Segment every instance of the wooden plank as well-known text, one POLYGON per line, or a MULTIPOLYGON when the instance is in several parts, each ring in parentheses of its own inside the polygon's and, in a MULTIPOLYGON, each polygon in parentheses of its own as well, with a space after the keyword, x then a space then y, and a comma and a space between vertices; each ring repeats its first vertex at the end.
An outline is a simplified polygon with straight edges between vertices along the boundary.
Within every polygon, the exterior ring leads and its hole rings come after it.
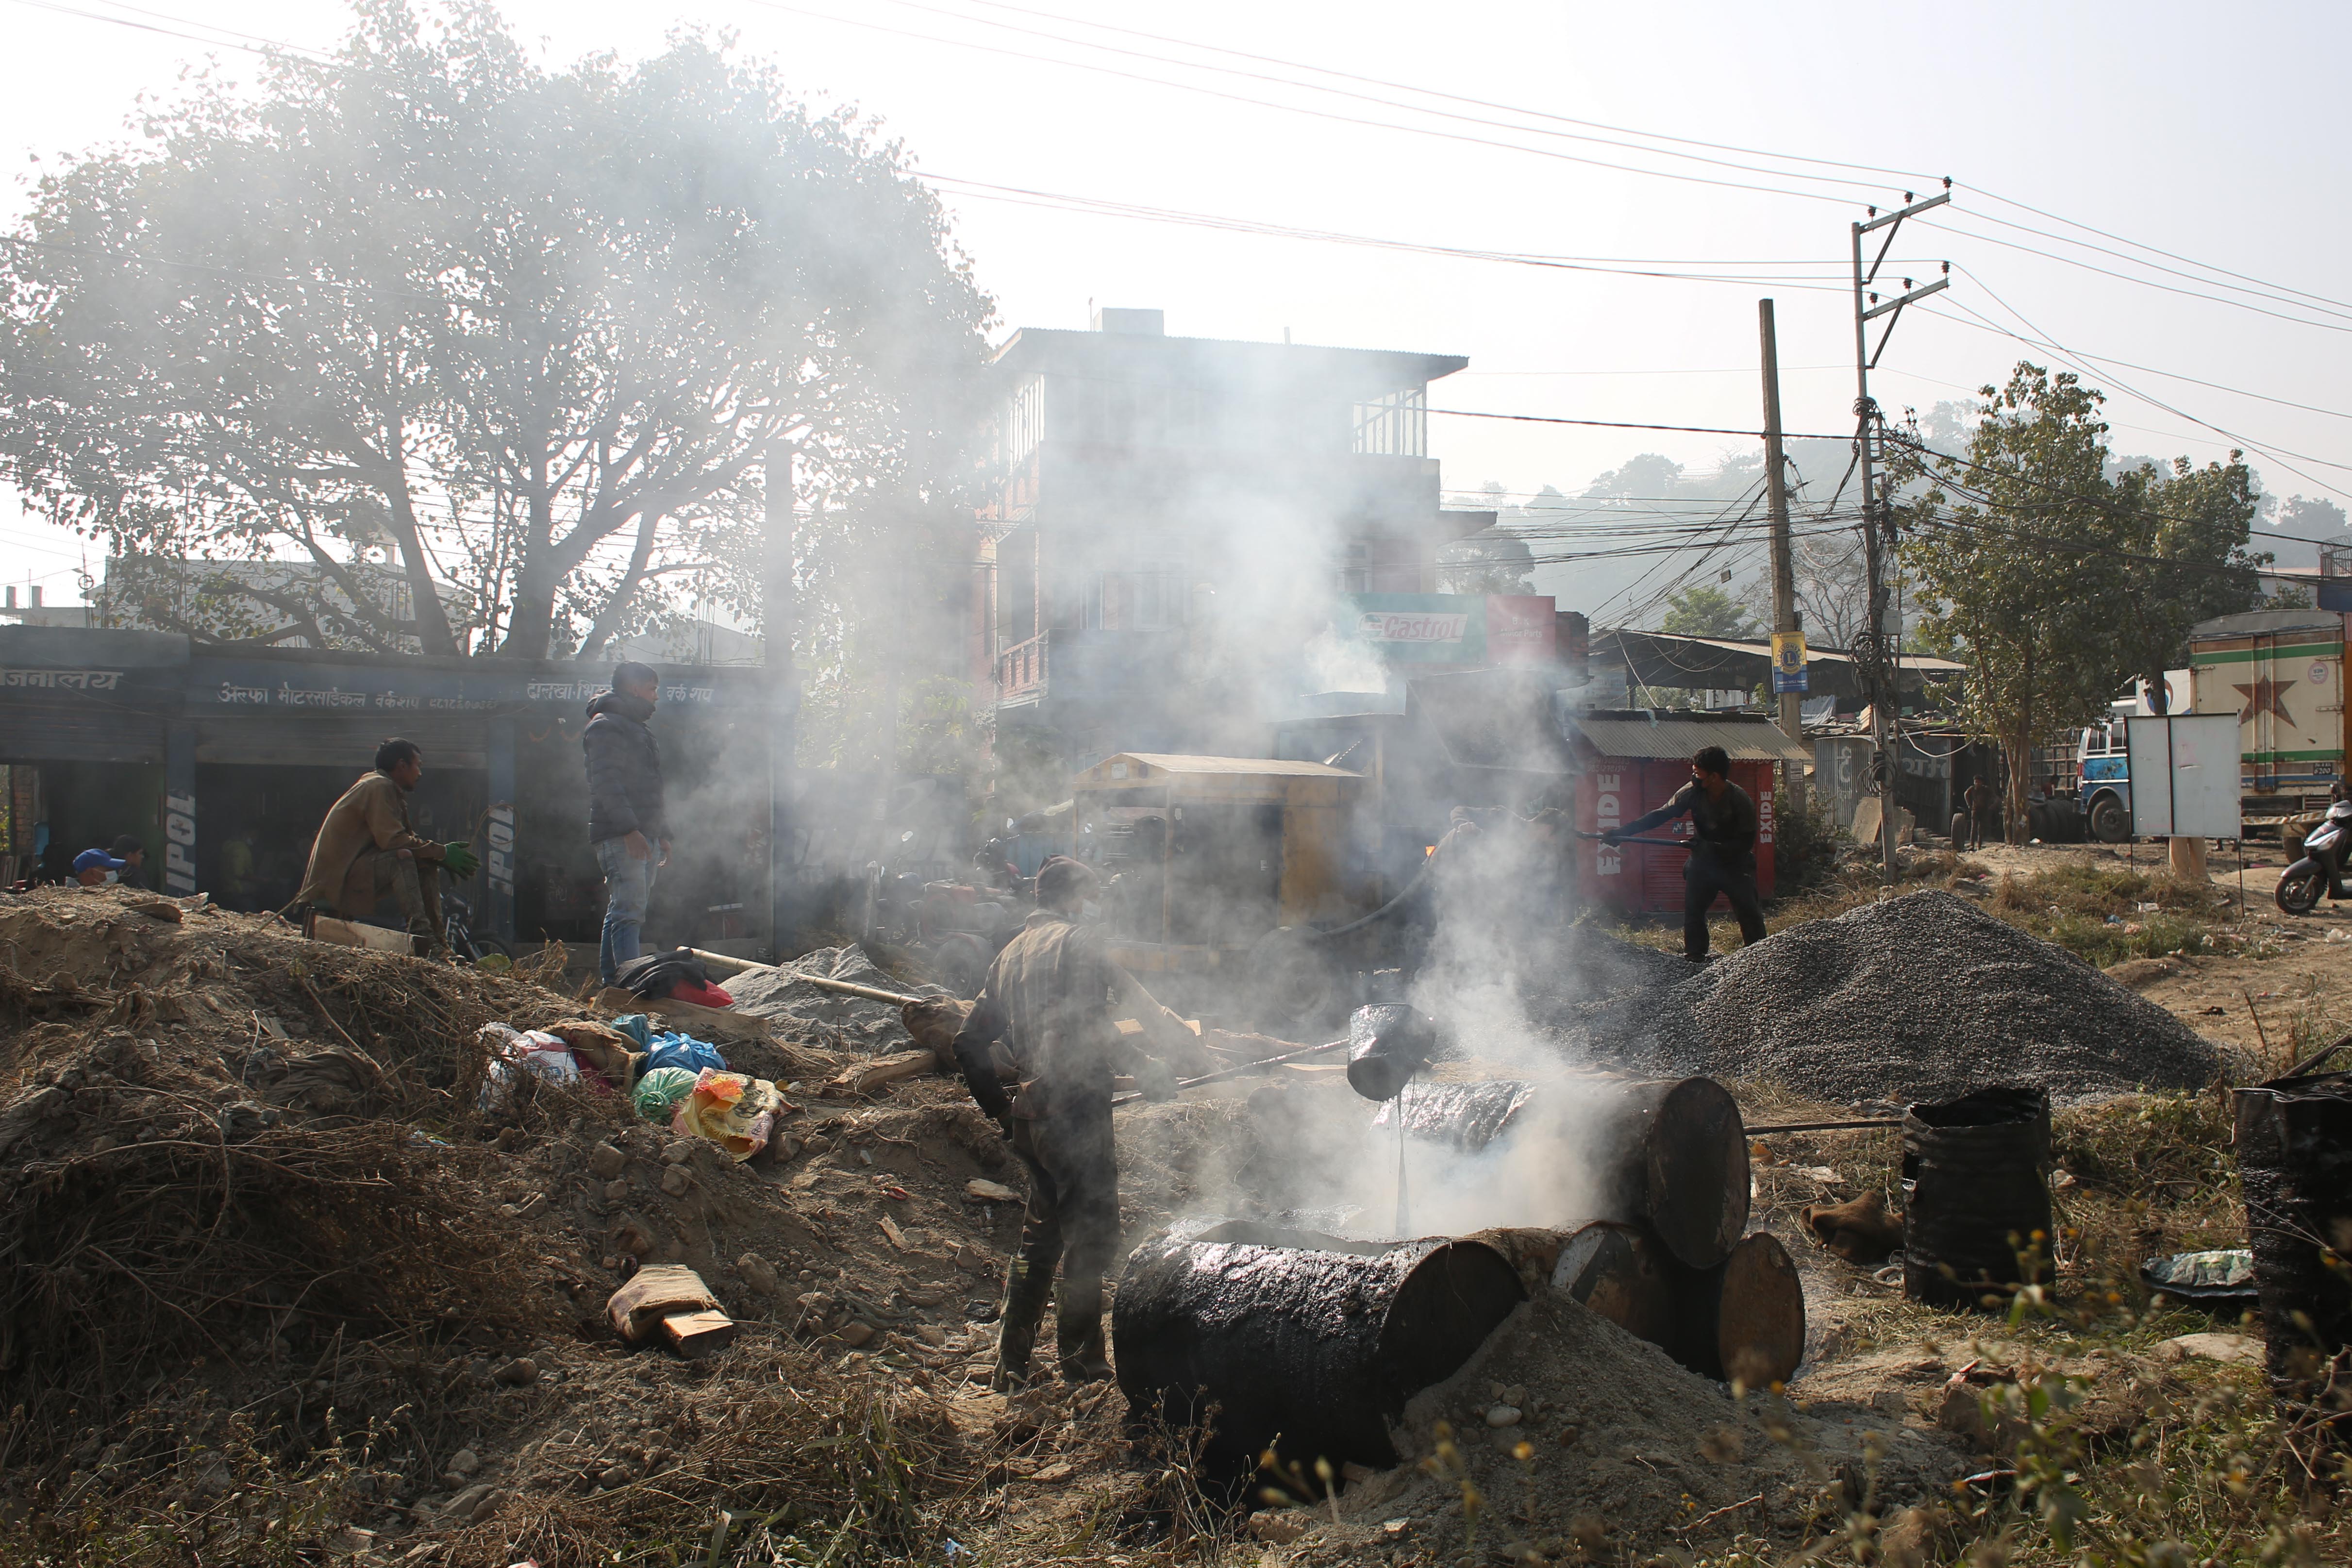
POLYGON ((928 1050, 912 1050, 857 1062, 836 1076, 828 1086, 833 1089, 852 1094, 868 1094, 891 1083, 929 1072, 936 1067, 934 1054, 928 1050))
POLYGON ((699 1359, 711 1355, 731 1343, 738 1332, 738 1325, 723 1312, 713 1309, 670 1314, 659 1320, 659 1331, 665 1342, 688 1359, 699 1359))
POLYGON ((338 945, 407 954, 413 952, 413 940, 408 933, 321 915, 314 915, 309 934, 314 940, 338 945))

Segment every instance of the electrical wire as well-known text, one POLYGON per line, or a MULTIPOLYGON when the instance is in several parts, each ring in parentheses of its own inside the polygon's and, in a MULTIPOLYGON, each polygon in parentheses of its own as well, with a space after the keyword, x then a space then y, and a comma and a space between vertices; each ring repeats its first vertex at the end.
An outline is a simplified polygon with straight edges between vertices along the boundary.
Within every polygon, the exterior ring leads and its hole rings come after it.
MULTIPOLYGON (((2141 401, 2265 456, 2309 483, 2343 493, 2352 493, 2335 486, 2329 486, 2284 461, 2288 457, 2352 472, 2352 466, 2261 443, 2200 418, 2109 375, 2101 375, 2075 359, 2074 353, 2015 309, 1974 273, 1966 274, 1983 292, 2036 335, 2031 340, 2000 326, 1959 300, 1951 304, 1980 321, 1987 329, 2034 347, 2043 348, 2072 364, 2078 373, 2116 387, 2141 401)), ((1937 312, 1939 319, 1953 320, 1937 312)))
POLYGON ((1429 127, 1418 127, 1282 102, 1192 83, 1176 81, 1108 66, 1066 59, 806 8, 779 0, 741 0, 745 4, 793 16, 997 56, 1085 71, 1207 97, 1356 127, 1383 130, 1506 151, 1600 169, 1689 184, 1846 205, 1857 197, 1756 184, 1666 170, 1647 169, 1574 153, 1429 127))

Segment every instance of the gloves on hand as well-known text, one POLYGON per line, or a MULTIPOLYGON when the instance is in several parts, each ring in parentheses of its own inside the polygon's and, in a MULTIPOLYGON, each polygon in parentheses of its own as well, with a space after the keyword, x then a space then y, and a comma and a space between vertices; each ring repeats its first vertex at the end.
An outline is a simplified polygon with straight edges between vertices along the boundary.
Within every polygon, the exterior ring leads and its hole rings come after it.
POLYGON ((1174 1070, 1169 1064, 1156 1058, 1147 1058, 1138 1068, 1134 1076, 1137 1089, 1147 1101, 1157 1103, 1171 1100, 1178 1096, 1178 1082, 1174 1070))
POLYGON ((443 846, 445 852, 443 864, 453 876, 462 879, 471 878, 478 868, 478 860, 467 843, 453 841, 443 846))
POLYGON ((1600 836, 1600 841, 1603 844, 1610 847, 1617 847, 1621 842, 1619 835, 1615 830, 1602 832, 1600 836))

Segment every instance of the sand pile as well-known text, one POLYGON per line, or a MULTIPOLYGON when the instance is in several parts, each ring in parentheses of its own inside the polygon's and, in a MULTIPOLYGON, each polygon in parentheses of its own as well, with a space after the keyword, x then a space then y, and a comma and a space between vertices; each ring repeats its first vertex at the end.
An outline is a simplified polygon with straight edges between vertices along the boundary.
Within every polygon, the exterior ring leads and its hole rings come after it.
POLYGON ((1651 1069, 1775 1081, 1823 1101, 1843 1102, 1939 1099, 2004 1081, 2044 1086, 2062 1105, 2140 1089, 2196 1089, 2210 1083, 2223 1065, 2220 1048, 2158 1007, 2062 949, 2021 931, 1949 892, 1929 889, 1786 931, 1721 958, 1665 994, 1643 999, 1639 1018, 1620 1015, 1635 1061, 1651 1069))
POLYGON ((1560 1293, 1546 1289, 1517 1310, 1460 1371, 1409 1402, 1399 1447, 1407 1462, 1354 1482, 1340 1497, 1341 1525, 1330 1526, 1328 1507, 1293 1515, 1313 1531, 1289 1552, 1292 1563, 1359 1562, 1390 1545, 1443 1556, 1465 1543, 1465 1484, 1476 1500, 1479 1552, 1514 1562, 1531 1550, 1545 1559, 1613 1562, 1668 1545, 1691 1552, 1745 1534, 1792 1541, 1842 1518, 1874 1479, 1874 1504, 1883 1516, 1948 1492, 1950 1480, 1982 1467, 1942 1436, 1891 1417, 1864 1426, 1816 1421, 1764 1394, 1736 1403, 1725 1387, 1702 1379, 1560 1293), (1882 1448, 1875 1461, 1865 1454, 1865 1439, 1882 1448))

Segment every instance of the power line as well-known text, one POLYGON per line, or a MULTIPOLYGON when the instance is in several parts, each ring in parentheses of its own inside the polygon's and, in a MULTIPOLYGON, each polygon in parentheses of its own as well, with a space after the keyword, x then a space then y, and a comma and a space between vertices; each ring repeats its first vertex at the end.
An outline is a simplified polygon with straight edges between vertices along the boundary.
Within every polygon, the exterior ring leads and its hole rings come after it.
POLYGON ((1786 274, 1765 275, 1692 272, 1518 252, 1444 246, 1323 230, 1021 187, 927 173, 919 177, 930 183, 964 191, 982 199, 1087 215, 1156 222, 1263 237, 1394 250, 1407 253, 1599 274, 1842 292, 1827 283, 1786 274))
MULTIPOLYGON (((1450 121, 1526 134, 1543 135, 1657 156, 1669 157, 1776 178, 1799 178, 1824 184, 1877 189, 1884 182, 1857 180, 1844 175, 1817 174, 1799 170, 1768 168, 1618 139, 1465 114, 1261 72, 1185 60, 1166 54, 1131 49, 991 19, 917 0, 891 0, 903 8, 1129 58, 1309 91, 1450 121)), ((1076 60, 1064 63, 1081 68, 1094 68, 1076 60)), ((1076 26, 1071 18, 1048 18, 1076 26)), ((1395 127, 1421 132, 1422 127, 1395 127)), ((1289 68, 1317 68, 1292 65, 1289 68)))
POLYGON ((1003 57, 1091 72, 1207 97, 1357 127, 1384 130, 1487 147, 1612 171, 1685 183, 1849 205, 1853 197, 1758 184, 1614 163, 1560 151, 1427 127, 1418 127, 1282 102, 1083 61, 1069 60, 804 8, 777 0, 743 0, 747 4, 789 15, 1003 57))
MULTIPOLYGON (((2262 453, 2314 486, 2325 483, 2286 463, 2288 457, 2352 472, 2352 466, 2285 449, 2269 447, 2187 413, 2111 376, 2100 376, 2079 363, 2074 364, 2078 372, 2117 386, 2140 400, 2246 447, 2262 453)), ((2031 345, 2042 347, 2066 360, 2073 361, 2074 353, 2021 314, 1976 275, 1962 267, 1960 270, 1998 304, 2043 341, 2039 343, 2000 327, 1959 300, 1952 303, 1982 321, 1987 328, 2031 345)))
POLYGON ((2075 228, 2210 272, 2329 304, 2346 304, 2342 301, 2282 285, 2193 258, 2050 212, 1982 187, 1970 187, 1978 194, 2001 204, 2075 228))
POLYGON ((1687 146, 1887 175, 1898 181, 1929 182, 1933 176, 1896 169, 1742 147, 1593 121, 1272 57, 1004 4, 1000 0, 973 0, 988 8, 1038 17, 1264 64, 1269 64, 1360 83, 1539 119, 1687 146))
POLYGON ((2342 323, 2316 321, 2266 309, 2255 304, 2127 274, 2075 258, 1991 236, 1977 234, 1921 219, 1921 226, 2027 253, 2097 274, 2160 291, 2204 300, 2310 328, 2342 332, 2352 332, 2352 321, 2342 323))
MULTIPOLYGON (((1427 409, 1428 415, 1595 427, 1742 436, 1762 440, 1761 431, 1729 427, 1717 427, 1588 419, 1433 408, 1427 409)), ((1850 440, 1852 436, 1788 433, 1786 439, 1850 440)))

